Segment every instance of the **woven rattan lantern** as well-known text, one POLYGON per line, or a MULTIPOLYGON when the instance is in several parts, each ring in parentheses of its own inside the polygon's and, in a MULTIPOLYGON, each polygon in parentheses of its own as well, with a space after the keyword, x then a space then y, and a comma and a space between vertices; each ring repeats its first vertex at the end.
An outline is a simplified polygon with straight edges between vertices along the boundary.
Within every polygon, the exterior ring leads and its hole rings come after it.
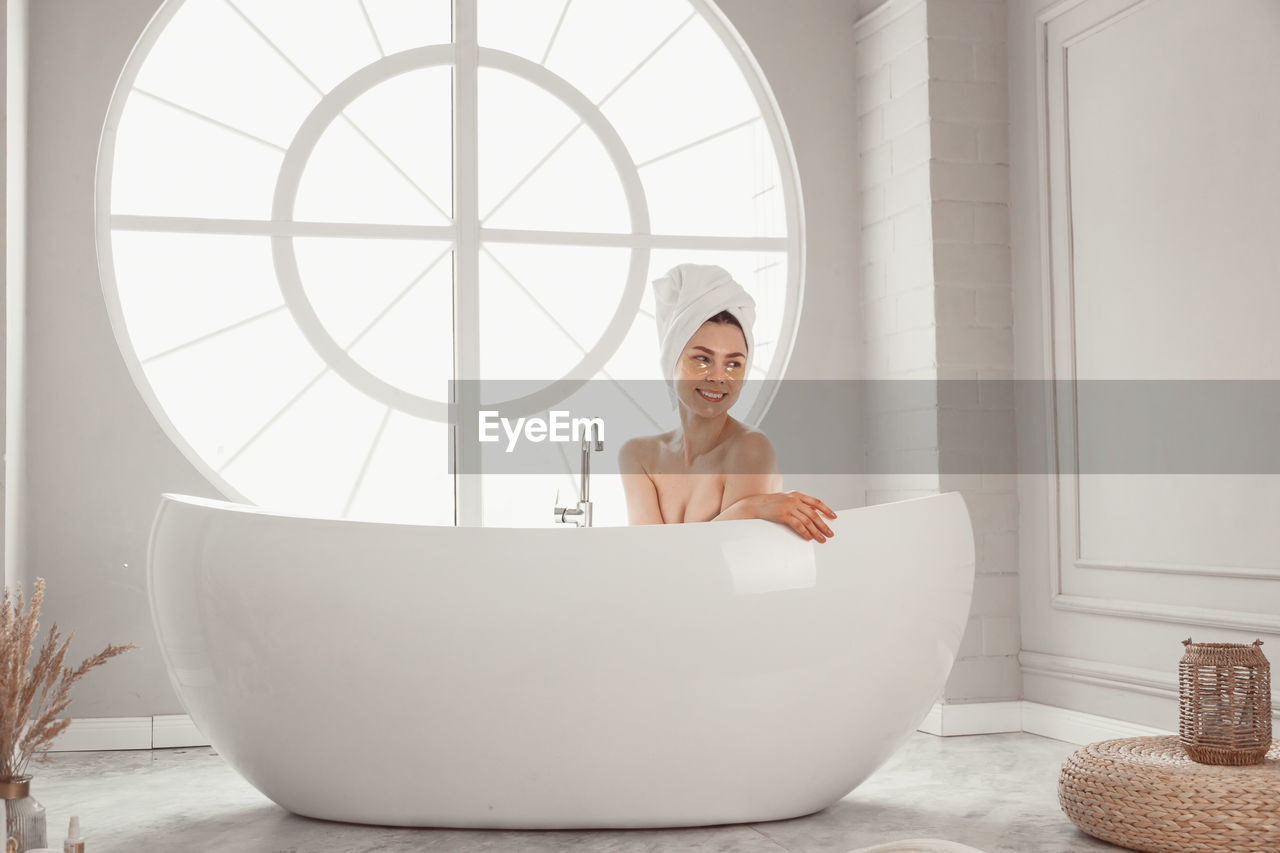
POLYGON ((1180 709, 1180 742, 1190 758, 1199 763, 1218 765, 1247 765, 1262 762, 1271 745, 1272 734, 1269 662, 1261 651, 1262 640, 1249 644, 1205 643, 1196 644, 1189 638, 1182 643, 1187 648, 1179 663, 1180 709))

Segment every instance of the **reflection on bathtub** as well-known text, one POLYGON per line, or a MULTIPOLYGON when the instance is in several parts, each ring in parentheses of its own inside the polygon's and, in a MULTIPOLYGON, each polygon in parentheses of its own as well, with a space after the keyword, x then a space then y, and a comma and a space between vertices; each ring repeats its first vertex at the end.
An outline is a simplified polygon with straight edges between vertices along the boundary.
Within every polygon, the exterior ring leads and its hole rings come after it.
POLYGON ((722 543, 722 550, 733 578, 734 592, 739 595, 749 595, 796 589, 816 587, 817 574, 813 543, 804 542, 797 536, 794 541, 747 539, 726 541, 722 543))

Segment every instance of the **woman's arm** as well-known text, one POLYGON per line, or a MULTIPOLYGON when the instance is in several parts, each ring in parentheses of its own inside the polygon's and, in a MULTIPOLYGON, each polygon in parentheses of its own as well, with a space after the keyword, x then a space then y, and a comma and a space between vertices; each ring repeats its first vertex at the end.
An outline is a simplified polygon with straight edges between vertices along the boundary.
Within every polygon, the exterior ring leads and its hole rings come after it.
POLYGON ((725 508, 714 520, 728 520, 732 518, 757 518, 742 508, 733 508, 745 498, 780 491, 782 480, 777 468, 776 455, 767 437, 762 432, 750 432, 738 439, 726 461, 725 483, 721 506, 725 508))
POLYGON ((781 477, 777 470, 776 458, 771 444, 763 433, 756 432, 743 436, 735 450, 730 470, 744 472, 727 474, 722 504, 725 508, 713 520, 724 520, 758 518, 787 525, 806 540, 815 539, 821 543, 835 534, 822 518, 822 512, 834 519, 837 515, 819 499, 795 491, 780 493, 781 477))
POLYGON ((644 439, 633 438, 626 441, 619 450, 619 470, 621 475, 628 512, 628 522, 632 525, 664 523, 658 499, 656 487, 644 468, 644 439))

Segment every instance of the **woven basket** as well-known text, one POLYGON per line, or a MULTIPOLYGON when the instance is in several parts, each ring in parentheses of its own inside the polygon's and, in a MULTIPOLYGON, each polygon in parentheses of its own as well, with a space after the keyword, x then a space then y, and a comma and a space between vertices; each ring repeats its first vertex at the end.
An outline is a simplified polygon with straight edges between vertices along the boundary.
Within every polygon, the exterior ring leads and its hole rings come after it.
POLYGON ((1216 643, 1194 644, 1189 637, 1184 643, 1186 650, 1179 663, 1180 713, 1180 741, 1190 758, 1204 764, 1242 766, 1264 761, 1272 740, 1270 678, 1269 663, 1260 649, 1261 639, 1249 645, 1216 643))

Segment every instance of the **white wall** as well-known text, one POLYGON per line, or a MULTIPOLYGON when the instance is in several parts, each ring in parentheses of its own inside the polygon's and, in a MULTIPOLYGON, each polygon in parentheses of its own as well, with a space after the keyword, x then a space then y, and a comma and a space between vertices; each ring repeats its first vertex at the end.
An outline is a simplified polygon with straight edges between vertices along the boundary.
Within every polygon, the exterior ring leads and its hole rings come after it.
MULTIPOLYGON (((1275 286, 1280 257, 1272 232, 1280 218, 1280 53, 1280 5, 1268 0, 1208 4, 1192 0, 1086 0, 1058 4, 1028 0, 1010 5, 1009 32, 1015 361, 1019 379, 1280 379, 1280 290, 1275 286), (1040 40, 1049 47, 1043 73, 1035 50, 1040 40), (1063 95, 1065 49, 1070 87, 1063 95)), ((1273 658, 1280 624, 1279 478, 1254 476, 1072 475, 1027 474, 1020 478, 1021 658, 1025 699, 1168 729, 1177 729, 1177 667, 1182 640, 1247 642, 1262 636, 1273 658)), ((1044 471, 1049 442, 1035 393, 1018 399, 1018 432, 1023 471, 1044 471)), ((1189 390, 1182 405, 1151 425, 1152 442, 1197 414, 1189 390)), ((1068 411, 1060 418, 1060 449, 1069 450, 1076 429, 1068 411)))
MULTIPOLYGON (((93 190, 98 141, 115 81, 134 43, 159 5, 159 0, 41 0, 31 8, 29 207, 30 238, 27 334, 28 383, 24 400, 29 480, 21 496, 28 550, 15 575, 28 586, 37 575, 47 578, 46 620, 77 631, 71 655, 90 655, 109 642, 136 642, 143 646, 78 684, 70 714, 79 718, 180 713, 153 636, 145 588, 145 547, 158 494, 165 491, 218 496, 164 436, 137 393, 116 347, 100 291, 94 241, 93 190)), ((810 378, 857 377, 855 259, 851 29, 854 16, 852 0, 806 0, 801 5, 727 0, 721 6, 743 35, 773 87, 793 141, 801 175, 808 235, 806 300, 792 361, 810 378)), ((790 479, 787 487, 816 492, 835 505, 861 503, 861 492, 851 479, 814 477, 790 479)))
POLYGON ((25 331, 26 226, 27 36, 28 0, 5 0, 0 18, 5 48, 0 95, 3 100, 3 130, 0 134, 0 158, 4 165, 0 175, 0 263, 4 284, 0 300, 0 326, 4 331, 0 354, 0 471, 0 524, 0 547, 6 585, 14 580, 23 545, 19 493, 25 480, 23 418, 8 416, 10 412, 21 412, 25 371, 25 331))

